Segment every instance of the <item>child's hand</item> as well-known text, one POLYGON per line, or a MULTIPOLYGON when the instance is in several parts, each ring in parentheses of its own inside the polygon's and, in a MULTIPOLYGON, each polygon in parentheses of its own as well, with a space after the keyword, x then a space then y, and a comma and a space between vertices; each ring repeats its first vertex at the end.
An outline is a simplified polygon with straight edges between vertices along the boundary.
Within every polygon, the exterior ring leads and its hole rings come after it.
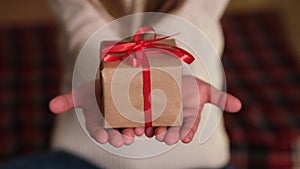
POLYGON ((62 95, 60 95, 52 99, 49 104, 49 108, 53 113, 58 114, 65 112, 75 107, 82 108, 84 113, 85 119, 85 123, 88 131, 92 138, 94 138, 98 143, 104 144, 108 142, 112 145, 116 147, 120 147, 123 145, 130 145, 134 140, 134 135, 140 136, 140 135, 144 134, 144 128, 133 128, 119 129, 121 130, 115 129, 106 129, 102 128, 102 122, 103 120, 101 115, 99 115, 98 106, 97 101, 100 103, 101 102, 100 97, 95 101, 95 93, 97 93, 96 96, 101 96, 100 89, 99 80, 96 80, 95 89, 92 85, 92 82, 80 87, 75 90, 62 95), (73 102, 73 96, 75 101, 76 103, 73 102))
POLYGON ((149 137, 155 136, 158 141, 164 142, 169 145, 175 144, 180 140, 184 143, 189 143, 193 139, 194 135, 197 130, 200 120, 202 110, 205 103, 211 103, 217 106, 226 111, 231 113, 239 111, 241 108, 241 103, 239 99, 227 93, 225 93, 198 79, 191 76, 184 76, 182 85, 183 105, 183 122, 182 126, 178 127, 171 127, 167 129, 166 127, 148 128, 145 130, 145 134, 149 137))

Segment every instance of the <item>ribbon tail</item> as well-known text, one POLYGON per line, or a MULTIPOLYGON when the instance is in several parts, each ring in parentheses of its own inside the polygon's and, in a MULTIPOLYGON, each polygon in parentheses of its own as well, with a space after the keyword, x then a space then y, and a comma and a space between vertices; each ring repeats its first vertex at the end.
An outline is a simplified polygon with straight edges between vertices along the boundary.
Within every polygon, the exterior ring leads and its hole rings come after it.
POLYGON ((138 59, 141 60, 142 66, 142 72, 143 88, 143 92, 144 100, 143 98, 144 104, 144 115, 145 127, 152 127, 152 118, 151 95, 151 81, 150 66, 147 57, 145 53, 141 51, 138 51, 136 54, 138 59))
POLYGON ((154 44, 148 47, 152 48, 156 48, 161 50, 170 54, 174 57, 188 64, 191 64, 195 59, 190 53, 183 49, 175 46, 171 46, 164 44, 154 44))

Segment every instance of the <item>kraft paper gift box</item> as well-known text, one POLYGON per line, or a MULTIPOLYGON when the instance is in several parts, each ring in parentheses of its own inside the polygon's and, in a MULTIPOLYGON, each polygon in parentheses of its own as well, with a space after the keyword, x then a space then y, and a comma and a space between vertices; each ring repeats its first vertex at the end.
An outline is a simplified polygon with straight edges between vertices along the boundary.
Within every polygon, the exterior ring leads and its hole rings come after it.
MULTIPOLYGON (((143 91, 143 75, 142 66, 135 67, 126 62, 127 59, 108 62, 106 61, 101 61, 100 68, 100 82, 102 86, 102 101, 101 109, 104 119, 104 128, 120 128, 143 127, 150 122, 151 126, 181 126, 183 117, 182 112, 182 97, 181 93, 182 69, 182 64, 180 60, 161 50, 157 49, 152 49, 151 51, 147 50, 137 52, 143 52, 144 56, 146 56, 149 63, 151 84, 151 100, 149 100, 151 107, 150 120, 149 115, 145 115, 144 106, 144 100, 150 98, 144 98, 143 91)), ((174 39, 160 41, 160 43, 171 44, 176 44, 174 39)), ((101 49, 113 43, 110 41, 105 41, 101 43, 101 49)))

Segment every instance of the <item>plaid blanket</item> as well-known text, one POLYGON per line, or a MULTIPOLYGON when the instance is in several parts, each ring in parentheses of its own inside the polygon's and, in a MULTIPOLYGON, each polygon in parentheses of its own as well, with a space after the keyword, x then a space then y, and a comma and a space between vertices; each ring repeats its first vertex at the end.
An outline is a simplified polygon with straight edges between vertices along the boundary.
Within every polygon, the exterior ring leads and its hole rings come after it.
POLYGON ((285 169, 292 168, 293 164, 292 158, 293 146, 300 130, 300 108, 299 104, 300 98, 300 67, 286 40, 285 31, 281 25, 279 14, 271 13, 260 13, 258 14, 244 14, 224 17, 222 21, 225 30, 226 40, 226 45, 225 54, 223 58, 224 68, 226 72, 228 91, 237 95, 242 99, 243 105, 242 111, 237 115, 225 114, 225 124, 231 140, 232 159, 232 163, 236 168, 241 169, 247 168, 252 169, 285 169))
MULTIPOLYGON (((295 58, 286 40, 284 30, 280 25, 280 17, 276 14, 268 12, 266 13, 244 14, 225 16, 222 21, 226 38, 226 47, 223 60, 227 81, 228 90, 241 98, 243 103, 243 108, 238 115, 225 114, 225 123, 231 142, 232 157, 231 162, 235 169, 288 169, 293 167, 294 144, 300 128, 300 113, 298 103, 300 99, 300 71, 295 58)), ((56 38, 57 32, 56 27, 51 25, 43 25, 0 28, 0 108, 1 112, 0 125, 0 161, 8 158, 40 151, 47 149, 51 132, 53 117, 47 108, 48 100, 58 93, 61 69, 58 59, 56 38)))
POLYGON ((1 112, 0 123, 0 158, 1 160, 18 155, 28 154, 46 149, 48 145, 53 120, 53 116, 48 109, 48 103, 51 97, 58 93, 61 72, 57 52, 57 42, 56 29, 53 25, 31 26, 0 28, 0 108, 1 112))

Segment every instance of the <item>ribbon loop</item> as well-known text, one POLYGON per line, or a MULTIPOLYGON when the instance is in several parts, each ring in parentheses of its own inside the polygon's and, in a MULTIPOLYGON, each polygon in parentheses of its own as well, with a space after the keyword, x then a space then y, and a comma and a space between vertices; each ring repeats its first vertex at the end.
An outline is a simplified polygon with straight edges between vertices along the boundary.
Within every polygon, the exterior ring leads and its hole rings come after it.
POLYGON ((146 27, 141 27, 135 34, 133 38, 134 43, 135 42, 139 42, 141 41, 141 37, 147 32, 153 31, 151 32, 155 33, 152 35, 154 35, 153 39, 156 39, 156 33, 153 27, 149 26, 144 26, 146 27))

